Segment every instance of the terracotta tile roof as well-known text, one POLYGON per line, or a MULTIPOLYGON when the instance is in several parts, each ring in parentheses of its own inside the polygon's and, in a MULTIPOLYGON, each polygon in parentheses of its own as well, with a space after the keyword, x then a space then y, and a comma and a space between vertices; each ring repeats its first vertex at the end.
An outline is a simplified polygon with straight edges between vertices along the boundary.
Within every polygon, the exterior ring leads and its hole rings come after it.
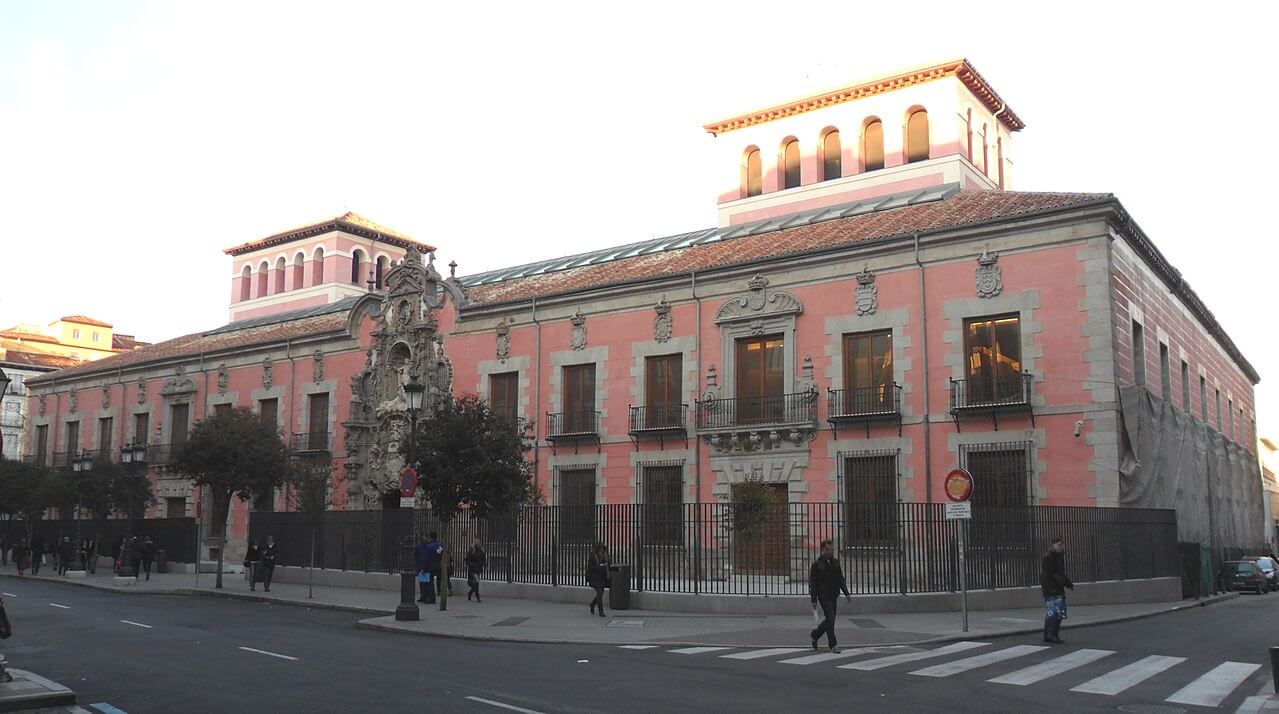
MULTIPOLYGON (((729 236, 685 247, 648 253, 640 243, 621 251, 632 256, 572 268, 572 258, 563 260, 569 267, 528 276, 487 282, 497 271, 464 279, 470 300, 476 304, 511 302, 636 281, 685 274, 692 270, 705 270, 839 247, 867 241, 986 222, 1057 209, 1062 209, 1112 199, 1111 194, 1087 193, 1011 192, 963 188, 940 200, 885 210, 877 210, 850 217, 816 221, 795 227, 782 227, 754 232, 748 226, 718 229, 729 236)), ((821 211, 818 215, 839 213, 839 206, 821 211)), ((696 238, 695 242, 717 237, 714 230, 703 232, 710 238, 696 238)), ((782 226, 791 221, 783 217, 770 222, 782 226)), ((668 239, 656 239, 655 246, 668 239)))
POLYGON ((404 248, 412 246, 424 253, 433 251, 434 247, 417 241, 399 232, 352 212, 348 212, 339 216, 328 218, 284 231, 256 240, 226 249, 224 253, 230 255, 239 255, 275 245, 339 230, 404 248))
POLYGON ((59 369, 68 368, 82 364, 83 360, 57 355, 51 355, 9 350, 5 350, 4 355, 0 362, 10 363, 38 368, 59 369))
POLYGON ((333 310, 317 314, 314 308, 298 311, 302 316, 290 320, 290 312, 277 315, 275 320, 266 323, 252 322, 241 329, 233 329, 236 323, 211 331, 191 334, 144 346, 90 362, 80 363, 75 366, 28 381, 32 386, 42 384, 46 380, 79 377, 179 358, 189 357, 284 341, 291 338, 311 337, 321 334, 344 330, 352 300, 345 300, 333 304, 333 310))
POLYGON ((130 350, 151 344, 151 343, 136 340, 132 335, 122 335, 117 333, 112 335, 112 348, 118 350, 130 350))
POLYGON ((60 318, 61 321, 94 326, 105 327, 109 328, 114 326, 112 324, 104 322, 82 315, 73 315, 71 316, 64 316, 60 318))
POLYGON ((10 339, 52 344, 59 344, 59 339, 40 333, 29 332, 22 330, 10 329, 0 330, 0 338, 6 338, 10 339))

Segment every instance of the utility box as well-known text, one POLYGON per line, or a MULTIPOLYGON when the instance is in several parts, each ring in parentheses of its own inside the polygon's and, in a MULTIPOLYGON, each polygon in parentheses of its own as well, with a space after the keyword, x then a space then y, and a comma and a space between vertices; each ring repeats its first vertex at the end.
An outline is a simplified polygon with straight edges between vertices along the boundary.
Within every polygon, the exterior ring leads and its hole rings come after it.
POLYGON ((627 564, 619 564, 610 566, 609 607, 614 610, 627 610, 630 606, 631 584, 631 566, 627 564))

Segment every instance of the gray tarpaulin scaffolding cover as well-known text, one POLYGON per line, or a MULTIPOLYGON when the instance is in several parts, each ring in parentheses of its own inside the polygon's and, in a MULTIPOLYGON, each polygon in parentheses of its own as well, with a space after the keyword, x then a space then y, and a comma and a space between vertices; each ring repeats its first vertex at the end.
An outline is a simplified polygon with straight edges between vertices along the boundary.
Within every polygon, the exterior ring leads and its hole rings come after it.
POLYGON ((1120 506, 1128 507, 1176 509, 1180 542, 1199 542, 1212 547, 1255 547, 1263 542, 1265 533, 1262 482, 1257 458, 1186 412, 1174 408, 1141 386, 1120 387, 1121 424, 1123 432, 1120 472, 1120 506))

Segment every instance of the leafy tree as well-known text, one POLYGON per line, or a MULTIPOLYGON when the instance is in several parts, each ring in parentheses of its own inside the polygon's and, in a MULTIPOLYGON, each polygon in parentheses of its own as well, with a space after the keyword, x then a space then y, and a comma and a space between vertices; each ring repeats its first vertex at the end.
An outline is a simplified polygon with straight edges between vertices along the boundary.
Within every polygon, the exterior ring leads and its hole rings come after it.
POLYGON ((270 497, 290 476, 287 450, 273 424, 269 424, 247 408, 241 407, 216 413, 196 422, 173 464, 176 470, 187 475, 197 487, 207 488, 211 498, 213 535, 218 543, 218 562, 216 587, 221 589, 226 537, 226 524, 233 497, 246 502, 256 497, 270 497))
MULTIPOLYGON (((420 488, 433 513, 446 525, 464 509, 481 520, 491 515, 509 513, 519 506, 536 501, 536 492, 531 465, 524 455, 531 449, 519 425, 494 413, 485 400, 475 395, 456 396, 441 395, 418 425, 416 448, 420 488)), ((442 569, 447 574, 450 544, 446 544, 442 569)), ((447 594, 440 599, 440 609, 447 609, 447 594)))
POLYGON ((25 539, 28 544, 32 540, 34 523, 41 518, 46 510, 55 506, 55 489, 51 487, 52 472, 44 467, 17 461, 0 459, 0 514, 4 514, 24 521, 26 526, 25 539))
POLYGON ((308 570, 308 598, 313 596, 312 582, 314 566, 317 532, 321 527, 324 514, 334 505, 332 495, 331 481, 333 472, 330 461, 326 458, 321 460, 299 460, 293 465, 290 475, 291 495, 290 501, 293 508, 306 514, 306 520, 310 530, 310 566, 308 570))

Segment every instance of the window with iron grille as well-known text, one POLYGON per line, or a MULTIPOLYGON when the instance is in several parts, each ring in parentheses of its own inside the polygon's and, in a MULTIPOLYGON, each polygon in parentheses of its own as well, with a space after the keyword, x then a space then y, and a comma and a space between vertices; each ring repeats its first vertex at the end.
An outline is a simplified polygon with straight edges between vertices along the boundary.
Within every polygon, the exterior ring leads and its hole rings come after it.
POLYGON ((866 451, 841 453, 839 460, 841 491, 844 502, 847 544, 854 546, 880 545, 894 543, 897 537, 898 495, 898 452, 894 451, 866 451))
POLYGON ((1144 345, 1144 329, 1141 324, 1135 320, 1132 323, 1133 376, 1134 374, 1134 383, 1140 386, 1146 386, 1145 356, 1144 345))
POLYGON ((1169 348, 1166 344, 1160 342, 1160 361, 1161 395, 1165 402, 1170 402, 1172 394, 1169 348))
POLYGON ((559 530, 561 542, 591 543, 595 540, 596 473, 594 466, 584 468, 568 468, 557 471, 559 506, 559 530))
POLYGON ((969 445, 961 447, 964 465, 973 477, 974 485, 971 500, 974 506, 1025 506, 1030 504, 1029 493, 1031 444, 1027 442, 1007 442, 991 444, 969 445))
POLYGON ((638 495, 640 499, 643 517, 643 534, 645 544, 675 546, 683 544, 684 520, 683 503, 684 461, 663 462, 643 463, 639 465, 639 482, 638 495))

